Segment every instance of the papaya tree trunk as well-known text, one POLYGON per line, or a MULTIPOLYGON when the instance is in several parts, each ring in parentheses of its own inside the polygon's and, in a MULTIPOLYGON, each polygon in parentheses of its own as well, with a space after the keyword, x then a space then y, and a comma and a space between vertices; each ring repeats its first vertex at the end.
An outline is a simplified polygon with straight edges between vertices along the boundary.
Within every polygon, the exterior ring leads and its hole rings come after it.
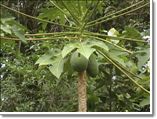
POLYGON ((86 73, 85 72, 81 72, 80 74, 79 72, 78 86, 78 111, 81 112, 86 112, 87 110, 87 97, 86 84, 87 84, 86 80, 85 76, 86 78, 86 73))

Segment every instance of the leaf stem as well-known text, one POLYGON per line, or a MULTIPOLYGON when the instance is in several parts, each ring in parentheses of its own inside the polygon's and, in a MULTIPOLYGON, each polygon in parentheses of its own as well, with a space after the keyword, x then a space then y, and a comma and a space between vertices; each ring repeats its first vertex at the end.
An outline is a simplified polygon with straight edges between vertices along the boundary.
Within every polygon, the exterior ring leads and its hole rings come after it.
POLYGON ((59 34, 65 35, 69 34, 76 35, 80 33, 78 32, 55 32, 51 33, 44 33, 30 34, 25 34, 25 36, 39 36, 52 35, 61 35, 59 34))

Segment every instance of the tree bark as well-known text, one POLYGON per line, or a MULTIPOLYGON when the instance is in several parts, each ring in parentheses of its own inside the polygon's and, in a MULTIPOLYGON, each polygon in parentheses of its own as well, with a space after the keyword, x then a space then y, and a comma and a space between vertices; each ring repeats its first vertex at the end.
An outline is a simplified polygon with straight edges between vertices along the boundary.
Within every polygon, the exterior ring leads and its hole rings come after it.
POLYGON ((87 84, 85 76, 86 73, 84 72, 80 72, 82 73, 79 73, 78 88, 78 111, 81 112, 86 112, 87 110, 87 95, 86 86, 87 88, 86 84, 87 84))

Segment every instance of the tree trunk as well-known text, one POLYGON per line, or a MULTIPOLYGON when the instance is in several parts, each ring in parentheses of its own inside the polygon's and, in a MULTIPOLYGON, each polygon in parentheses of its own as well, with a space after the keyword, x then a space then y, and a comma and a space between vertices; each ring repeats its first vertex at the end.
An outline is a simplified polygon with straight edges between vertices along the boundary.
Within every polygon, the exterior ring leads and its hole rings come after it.
POLYGON ((78 105, 78 111, 81 112, 86 112, 87 110, 87 100, 86 85, 86 81, 85 74, 87 73, 84 72, 80 72, 82 73, 79 73, 78 88, 78 103, 79 107, 78 105))

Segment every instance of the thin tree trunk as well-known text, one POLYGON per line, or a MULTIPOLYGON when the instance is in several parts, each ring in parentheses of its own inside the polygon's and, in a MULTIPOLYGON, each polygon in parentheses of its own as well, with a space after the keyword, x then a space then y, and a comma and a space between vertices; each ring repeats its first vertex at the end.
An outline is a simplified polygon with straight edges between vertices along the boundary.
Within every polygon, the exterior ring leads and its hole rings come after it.
POLYGON ((79 103, 78 110, 80 112, 86 112, 87 110, 87 98, 86 83, 85 72, 80 72, 82 73, 79 73, 78 88, 78 105, 79 103))

